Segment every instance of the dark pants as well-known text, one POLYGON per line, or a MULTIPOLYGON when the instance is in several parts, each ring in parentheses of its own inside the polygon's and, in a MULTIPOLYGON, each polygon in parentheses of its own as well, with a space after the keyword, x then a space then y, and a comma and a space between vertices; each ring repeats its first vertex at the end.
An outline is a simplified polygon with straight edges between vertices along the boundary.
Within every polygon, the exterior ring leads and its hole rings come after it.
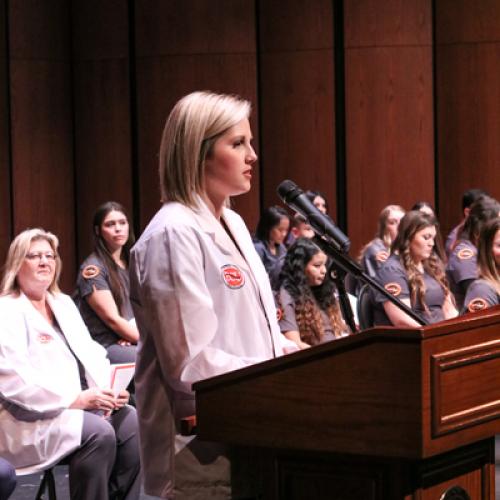
POLYGON ((15 470, 11 464, 7 461, 0 457, 0 500, 7 500, 16 487, 16 475, 15 470))
POLYGON ((139 457, 137 416, 134 408, 126 406, 107 418, 85 410, 82 433, 82 442, 79 448, 63 461, 69 465, 70 496, 72 500, 102 500, 113 499, 134 500, 139 498, 141 478, 139 457))

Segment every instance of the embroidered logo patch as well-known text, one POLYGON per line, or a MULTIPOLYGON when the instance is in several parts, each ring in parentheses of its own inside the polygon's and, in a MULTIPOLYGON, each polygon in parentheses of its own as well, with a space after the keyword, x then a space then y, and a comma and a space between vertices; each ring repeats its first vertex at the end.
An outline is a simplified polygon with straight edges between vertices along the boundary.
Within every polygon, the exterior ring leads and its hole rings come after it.
POLYGON ((375 254, 375 259, 379 262, 385 262, 389 256, 389 254, 387 251, 383 250, 380 251, 375 254))
POLYGON ((488 303, 482 298, 478 297, 470 301, 467 307, 470 313, 471 312, 476 312, 487 308, 488 307, 488 303))
POLYGON ((400 285, 399 284, 395 282, 393 282, 386 284, 384 287, 390 294, 396 297, 400 295, 401 291, 402 290, 400 285))
POLYGON ((39 333, 38 336, 38 341, 42 344, 46 344, 52 341, 53 341, 53 337, 49 334, 45 333, 39 333))
POLYGON ((462 248, 457 254, 458 259, 463 260, 467 260, 472 258, 475 254, 473 250, 469 248, 462 248))
POLYGON ((238 289, 242 287, 245 282, 245 278, 243 273, 236 265, 232 264, 228 264, 221 267, 221 275, 224 282, 229 288, 234 289, 238 289))
POLYGON ((83 269, 81 273, 83 278, 87 279, 91 279, 97 277, 100 273, 100 271, 98 267, 94 265, 88 265, 83 269))

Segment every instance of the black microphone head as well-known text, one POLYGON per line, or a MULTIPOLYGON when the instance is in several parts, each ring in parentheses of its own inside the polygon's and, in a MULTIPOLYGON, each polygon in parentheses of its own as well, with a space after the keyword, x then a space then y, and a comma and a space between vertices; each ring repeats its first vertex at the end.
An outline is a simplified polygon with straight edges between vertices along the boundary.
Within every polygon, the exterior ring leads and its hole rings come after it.
POLYGON ((282 200, 286 203, 291 199, 292 195, 298 195, 302 193, 302 192, 294 182, 290 180, 283 180, 279 185, 277 189, 278 194, 282 200))

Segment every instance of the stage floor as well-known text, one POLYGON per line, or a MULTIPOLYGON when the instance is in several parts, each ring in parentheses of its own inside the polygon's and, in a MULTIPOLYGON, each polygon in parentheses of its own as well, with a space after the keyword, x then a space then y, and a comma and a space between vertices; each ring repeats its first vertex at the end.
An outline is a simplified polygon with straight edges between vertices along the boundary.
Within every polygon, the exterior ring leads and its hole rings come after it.
MULTIPOLYGON (((36 475, 19 477, 17 488, 9 500, 33 500, 36 494, 40 480, 40 476, 36 475)), ((58 500, 69 500, 69 492, 67 472, 67 466, 61 466, 56 468, 56 482, 57 496, 58 500)), ((500 500, 500 434, 496 439, 496 494, 495 496, 496 500, 500 500)), ((151 500, 157 498, 142 493, 139 500, 151 500)))

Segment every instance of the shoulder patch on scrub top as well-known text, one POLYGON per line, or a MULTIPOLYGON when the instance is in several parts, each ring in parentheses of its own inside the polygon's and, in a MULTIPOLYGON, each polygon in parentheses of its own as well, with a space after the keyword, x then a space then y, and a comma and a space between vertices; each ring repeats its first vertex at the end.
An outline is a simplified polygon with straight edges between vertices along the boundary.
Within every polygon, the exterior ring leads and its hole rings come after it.
POLYGON ((100 270, 97 266, 93 265, 87 265, 82 271, 81 273, 83 278, 87 279, 91 279, 96 277, 100 274, 100 270))
POLYGON ((384 287, 390 294, 396 297, 400 294, 402 290, 400 285, 399 284, 395 282, 390 282, 392 283, 387 283, 384 287))
POLYGON ((488 303, 483 298, 477 297, 479 298, 472 299, 469 303, 467 307, 468 311, 471 312, 476 312, 487 308, 488 307, 488 303))
POLYGON ((375 259, 379 262, 385 262, 389 256, 389 253, 383 249, 375 254, 375 259))
POLYGON ((458 259, 463 260, 467 260, 472 258, 475 254, 473 250, 469 248, 462 248, 457 254, 458 259))
POLYGON ((245 283, 245 278, 243 273, 236 265, 232 264, 228 264, 221 267, 221 276, 224 282, 229 288, 234 289, 238 289, 242 287, 245 283))
POLYGON ((45 344, 49 343, 54 340, 52 336, 50 334, 44 333, 39 333, 37 339, 41 344, 45 344))

